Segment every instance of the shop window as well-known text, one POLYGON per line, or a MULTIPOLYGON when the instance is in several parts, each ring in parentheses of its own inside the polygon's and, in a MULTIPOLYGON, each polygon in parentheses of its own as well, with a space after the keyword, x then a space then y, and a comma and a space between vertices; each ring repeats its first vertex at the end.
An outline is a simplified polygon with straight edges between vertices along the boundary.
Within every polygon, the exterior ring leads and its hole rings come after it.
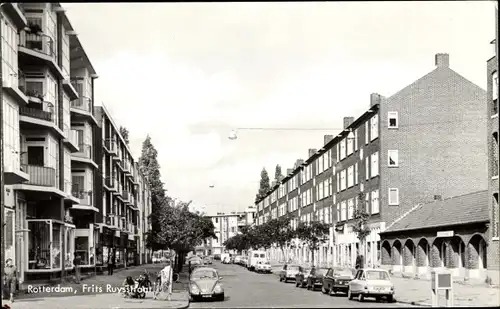
POLYGON ((62 228, 61 224, 51 220, 37 219, 28 219, 29 238, 29 242, 28 246, 29 254, 28 269, 34 270, 60 269, 62 265, 61 253, 62 245, 62 228))

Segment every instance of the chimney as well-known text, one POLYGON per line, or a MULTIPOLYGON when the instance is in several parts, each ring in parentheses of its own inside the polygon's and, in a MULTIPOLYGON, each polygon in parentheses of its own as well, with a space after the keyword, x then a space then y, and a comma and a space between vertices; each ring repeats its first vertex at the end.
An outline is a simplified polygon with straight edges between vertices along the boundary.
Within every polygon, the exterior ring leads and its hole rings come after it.
POLYGON ((439 53, 435 55, 435 63, 436 67, 440 68, 443 67, 448 68, 449 66, 449 54, 445 53, 439 53))
POLYGON ((370 109, 373 106, 381 103, 381 95, 377 93, 372 93, 370 96, 370 109))
POLYGON ((310 149, 309 148, 308 153, 309 156, 307 157, 310 157, 314 155, 317 151, 317 149, 310 149))
POLYGON ((344 117, 343 120, 344 127, 343 128, 345 129, 349 127, 354 121, 354 117, 344 117))
POLYGON ((288 175, 292 173, 294 169, 287 169, 287 175, 288 175))
POLYGON ((296 168, 303 164, 304 162, 304 160, 302 159, 297 159, 296 163, 295 164, 295 168, 296 168))
POLYGON ((329 142, 333 140, 334 136, 332 135, 324 135, 324 145, 328 144, 329 142))

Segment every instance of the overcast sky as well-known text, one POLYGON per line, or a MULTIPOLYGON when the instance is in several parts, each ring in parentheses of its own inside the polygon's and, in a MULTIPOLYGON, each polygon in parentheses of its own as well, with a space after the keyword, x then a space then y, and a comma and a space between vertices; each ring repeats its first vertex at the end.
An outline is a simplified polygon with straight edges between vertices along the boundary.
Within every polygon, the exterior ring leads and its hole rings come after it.
POLYGON ((343 116, 357 117, 369 107, 369 93, 377 92, 387 97, 434 69, 434 54, 442 52, 450 53, 450 67, 484 89, 486 85, 486 60, 492 56, 493 48, 489 43, 494 37, 494 5, 490 2, 420 2, 351 3, 329 2, 305 3, 127 3, 65 4, 69 18, 100 77, 96 83, 96 104, 104 102, 117 124, 126 126, 130 130, 131 147, 137 159, 143 141, 148 133, 159 154, 162 178, 170 195, 185 200, 192 200, 196 206, 207 205, 206 212, 241 210, 253 204, 263 166, 274 176, 275 165, 280 164, 285 172, 299 158, 307 158, 307 148, 321 148, 324 134, 336 134, 341 129, 343 116), (231 129, 240 127, 297 128, 325 128, 325 131, 239 131, 238 140, 232 141, 227 138, 231 129))

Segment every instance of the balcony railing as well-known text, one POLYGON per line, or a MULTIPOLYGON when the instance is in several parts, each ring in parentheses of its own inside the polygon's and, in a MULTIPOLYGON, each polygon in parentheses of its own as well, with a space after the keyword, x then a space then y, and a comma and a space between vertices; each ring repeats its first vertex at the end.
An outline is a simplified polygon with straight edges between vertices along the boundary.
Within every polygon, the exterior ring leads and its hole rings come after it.
POLYGON ((53 121, 53 113, 49 111, 45 111, 43 108, 42 104, 30 104, 26 107, 20 107, 19 114, 23 116, 26 116, 43 120, 51 122, 53 121))
POLYGON ((89 206, 93 205, 93 195, 91 191, 87 191, 83 189, 80 185, 73 185, 72 188, 72 195, 77 198, 80 199, 80 204, 83 205, 87 205, 89 206))
POLYGON ((104 141, 104 143, 106 148, 111 152, 116 152, 117 145, 116 144, 116 140, 114 139, 109 138, 104 141))
MULTIPOLYGON (((19 45, 26 48, 42 53, 48 56, 55 57, 54 46, 54 42, 52 38, 47 35, 41 33, 37 34, 30 33, 22 31, 19 36, 19 45)), ((34 22, 28 18, 29 27, 33 29, 34 22)), ((38 26, 42 29, 41 25, 38 26)))
POLYGON ((129 191, 125 190, 122 192, 122 196, 126 202, 127 201, 129 200, 129 191))
POLYGON ((32 165, 25 165, 21 165, 22 170, 30 176, 30 180, 25 184, 40 186, 51 187, 55 187, 56 177, 56 172, 54 168, 32 165))
POLYGON ((92 159, 92 146, 88 144, 80 143, 78 144, 79 150, 79 151, 77 154, 80 156, 82 156, 89 159, 92 159))
POLYGON ((115 186, 115 179, 113 177, 109 176, 107 178, 106 176, 105 183, 108 188, 114 188, 115 186))
POLYGON ((80 97, 80 98, 71 102, 71 107, 77 109, 88 112, 91 112, 91 102, 90 98, 84 97, 80 97))

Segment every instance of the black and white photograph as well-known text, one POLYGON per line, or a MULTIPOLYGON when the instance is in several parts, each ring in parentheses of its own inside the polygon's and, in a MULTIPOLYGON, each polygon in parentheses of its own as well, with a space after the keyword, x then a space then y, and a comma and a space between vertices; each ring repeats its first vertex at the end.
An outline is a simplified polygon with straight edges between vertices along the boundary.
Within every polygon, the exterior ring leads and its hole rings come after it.
POLYGON ((0 2, 0 105, 1 295, 2 309, 241 308, 299 308, 500 307, 498 1, 464 1, 119 2, 0 2))

